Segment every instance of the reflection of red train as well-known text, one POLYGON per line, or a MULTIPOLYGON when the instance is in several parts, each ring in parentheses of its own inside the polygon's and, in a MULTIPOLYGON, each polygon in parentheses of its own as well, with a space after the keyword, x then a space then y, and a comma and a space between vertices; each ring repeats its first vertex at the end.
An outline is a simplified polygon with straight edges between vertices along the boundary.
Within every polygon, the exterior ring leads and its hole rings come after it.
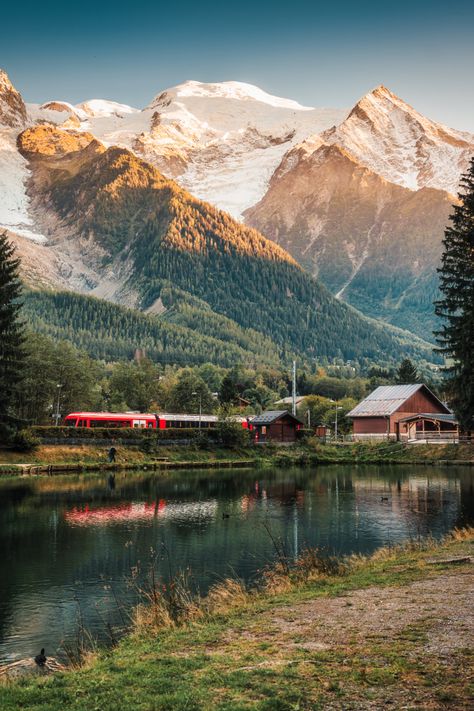
MULTIPOLYGON (((160 429, 175 428, 214 428, 218 421, 218 417, 214 415, 161 414, 147 414, 131 412, 125 413, 90 412, 78 412, 70 414, 65 417, 65 424, 72 427, 132 428, 156 428, 160 429)), ((243 428, 249 428, 249 419, 241 416, 234 416, 234 421, 241 423, 243 428)))

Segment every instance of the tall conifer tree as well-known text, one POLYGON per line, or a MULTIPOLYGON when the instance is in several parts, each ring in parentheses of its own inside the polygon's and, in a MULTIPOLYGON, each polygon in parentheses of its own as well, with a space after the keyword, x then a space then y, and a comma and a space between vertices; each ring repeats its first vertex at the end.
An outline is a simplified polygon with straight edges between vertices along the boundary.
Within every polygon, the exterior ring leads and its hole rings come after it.
POLYGON ((453 408, 463 429, 467 431, 474 431, 474 156, 468 170, 461 178, 459 198, 460 203, 454 206, 454 211, 450 218, 451 222, 445 232, 442 265, 440 269, 440 288, 442 296, 436 303, 436 313, 444 319, 444 323, 440 331, 435 333, 441 351, 452 360, 448 385, 453 408))
POLYGON ((7 441, 15 432, 18 427, 19 423, 15 415, 15 407, 17 400, 18 389, 22 376, 22 366, 24 355, 24 343, 23 326, 19 317, 20 305, 18 300, 21 293, 21 285, 18 273, 19 264, 20 260, 14 257, 14 247, 8 242, 5 232, 0 237, 0 441, 7 441))
POLYGON ((402 361, 398 369, 397 373, 396 380, 398 384, 414 384, 419 382, 419 375, 417 369, 411 360, 407 358, 402 361))

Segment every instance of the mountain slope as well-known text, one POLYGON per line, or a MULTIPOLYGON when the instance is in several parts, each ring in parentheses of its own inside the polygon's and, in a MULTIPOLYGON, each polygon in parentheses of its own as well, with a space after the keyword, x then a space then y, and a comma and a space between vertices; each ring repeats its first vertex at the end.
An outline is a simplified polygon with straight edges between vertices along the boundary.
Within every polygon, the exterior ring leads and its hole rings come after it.
POLYGON ((205 301, 214 311, 236 322, 242 328, 253 328, 271 338, 284 353, 295 351, 308 357, 325 356, 347 358, 397 358, 401 352, 420 352, 420 344, 404 345, 398 337, 371 323, 333 297, 302 270, 286 252, 254 230, 235 222, 230 216, 195 198, 130 152, 116 147, 106 149, 90 135, 41 126, 23 132, 19 137, 19 146, 32 171, 33 208, 37 211, 38 224, 44 228, 54 220, 55 230, 51 245, 57 250, 79 249, 84 265, 97 275, 97 284, 89 284, 89 290, 96 294, 104 276, 114 274, 115 282, 107 298, 153 309, 160 305, 164 292, 171 285, 205 301), (45 204, 49 210, 45 222, 45 204))
POLYGON ((294 101, 272 96, 254 86, 239 82, 206 84, 195 81, 189 81, 160 93, 142 110, 105 100, 93 100, 71 107, 63 102, 49 102, 39 107, 29 106, 30 115, 36 120, 45 120, 57 124, 67 121, 67 127, 89 131, 107 146, 116 145, 129 149, 155 166, 166 176, 174 178, 198 197, 240 218, 243 210, 256 202, 263 196, 271 176, 286 151, 312 133, 326 129, 341 121, 347 112, 337 109, 316 109, 302 106, 294 101))
POLYGON ((340 146, 323 144, 312 153, 306 154, 300 148, 289 154, 271 183, 267 195, 256 207, 246 213, 247 220, 288 250, 335 294, 368 315, 383 318, 396 325, 409 329, 430 340, 435 321, 432 304, 437 288, 437 266, 441 256, 443 230, 448 220, 453 198, 445 192, 428 188, 412 191, 389 182, 358 163, 340 146))
MULTIPOLYGON (((145 349, 147 356, 157 362, 187 365, 209 362, 227 367, 240 363, 257 362, 272 365, 279 364, 279 350, 271 340, 252 330, 244 330, 235 323, 214 313, 204 304, 192 306, 183 304, 176 310, 171 307, 164 317, 157 317, 89 296, 68 292, 46 290, 42 291, 26 290, 23 301, 23 311, 26 321, 33 330, 59 340, 66 340, 86 351, 93 357, 108 361, 129 360, 133 358, 136 348, 145 349), (191 313, 196 319, 196 324, 191 321, 191 313)), ((173 300, 173 294, 163 295, 166 303, 173 300)))
POLYGON ((341 125, 306 140, 287 153, 272 178, 267 193, 257 205, 245 212, 246 221, 285 248, 335 294, 365 313, 411 330, 429 341, 436 324, 432 304, 437 292, 437 273, 442 247, 441 242, 454 197, 442 187, 454 187, 474 148, 474 137, 448 129, 425 119, 383 87, 379 87, 361 100, 341 125))

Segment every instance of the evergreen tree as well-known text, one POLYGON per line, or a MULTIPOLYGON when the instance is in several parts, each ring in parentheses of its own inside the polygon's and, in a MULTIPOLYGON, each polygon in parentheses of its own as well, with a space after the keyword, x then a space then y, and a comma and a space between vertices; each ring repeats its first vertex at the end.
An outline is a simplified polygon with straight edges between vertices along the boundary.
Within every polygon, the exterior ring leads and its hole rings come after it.
POLYGON ((443 242, 444 250, 440 272, 440 289, 442 296, 436 303, 436 313, 444 319, 444 323, 440 331, 436 332, 439 350, 452 360, 452 364, 448 369, 449 375, 448 388, 451 403, 461 426, 466 431, 472 431, 474 427, 474 158, 472 158, 468 172, 461 177, 461 191, 458 196, 460 203, 454 206, 454 211, 450 218, 451 224, 447 227, 443 242))
POLYGON ((219 400, 221 404, 235 404, 239 396, 239 393, 235 377, 235 371, 233 370, 226 374, 222 381, 221 386, 219 392, 219 400))
POLYGON ((14 257, 14 248, 8 241, 5 232, 0 237, 0 441, 7 441, 14 435, 20 424, 16 414, 16 408, 19 384, 22 377, 22 367, 24 355, 23 345, 24 341, 23 327, 19 317, 21 306, 18 301, 21 293, 21 285, 18 273, 20 260, 14 257))
POLYGON ((419 382, 419 375, 417 369, 413 363, 410 359, 406 358, 401 363, 398 369, 396 379, 397 384, 413 384, 419 382))

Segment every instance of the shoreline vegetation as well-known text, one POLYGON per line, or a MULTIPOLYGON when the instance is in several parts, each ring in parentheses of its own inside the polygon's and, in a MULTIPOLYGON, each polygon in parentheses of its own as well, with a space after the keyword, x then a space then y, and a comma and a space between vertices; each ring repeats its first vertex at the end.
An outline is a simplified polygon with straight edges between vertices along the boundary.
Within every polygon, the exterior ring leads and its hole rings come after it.
POLYGON ((41 444, 31 452, 18 452, 11 450, 0 450, 0 475, 31 474, 48 474, 84 471, 145 469, 157 470, 196 468, 223 468, 320 465, 331 464, 378 464, 453 465, 474 466, 474 447, 470 444, 411 444, 387 442, 381 443, 353 443, 323 444, 312 438, 308 443, 303 443, 288 447, 272 445, 258 446, 200 446, 196 444, 176 446, 163 444, 150 453, 139 446, 116 446, 117 452, 115 464, 107 461, 108 446, 88 442, 80 444, 41 444))
POLYGON ((161 711, 201 710, 238 711, 277 711, 331 709, 423 708, 468 710, 474 694, 472 593, 474 576, 474 528, 453 531, 438 542, 431 538, 411 540, 397 546, 383 548, 368 556, 328 557, 318 549, 307 549, 295 560, 276 549, 276 564, 263 570, 258 584, 249 589, 238 578, 221 581, 204 598, 190 594, 184 576, 165 587, 151 580, 145 603, 136 608, 128 634, 114 648, 89 651, 75 667, 49 674, 36 670, 34 674, 15 679, 0 671, 0 707, 5 711, 21 708, 42 711, 128 708, 161 711))

